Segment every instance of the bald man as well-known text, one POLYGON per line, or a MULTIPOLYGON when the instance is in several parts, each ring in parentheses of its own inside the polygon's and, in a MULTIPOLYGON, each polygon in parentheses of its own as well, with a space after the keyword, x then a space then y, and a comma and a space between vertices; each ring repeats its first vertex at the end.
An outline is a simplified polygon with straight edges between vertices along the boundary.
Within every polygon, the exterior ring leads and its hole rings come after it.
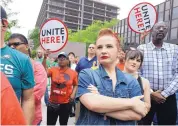
POLYGON ((154 25, 152 32, 152 41, 146 44, 141 45, 137 48, 142 51, 144 55, 144 59, 143 64, 141 70, 141 75, 146 78, 150 81, 150 86, 152 90, 151 93, 151 107, 150 111, 147 115, 143 120, 143 124, 146 125, 151 125, 153 118, 154 114, 156 114, 157 115, 158 125, 175 125, 176 123, 177 110, 176 103, 176 98, 175 94, 178 89, 178 46, 173 44, 165 43, 164 40, 168 32, 168 25, 164 22, 159 22, 154 25))

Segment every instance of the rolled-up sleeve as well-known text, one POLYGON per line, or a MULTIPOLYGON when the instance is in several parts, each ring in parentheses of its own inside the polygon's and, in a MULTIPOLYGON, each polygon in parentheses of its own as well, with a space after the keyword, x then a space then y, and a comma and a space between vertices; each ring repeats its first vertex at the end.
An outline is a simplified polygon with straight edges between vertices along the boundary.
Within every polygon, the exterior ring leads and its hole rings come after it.
POLYGON ((78 82, 78 88, 76 96, 76 98, 77 102, 82 95, 91 92, 87 89, 88 87, 91 83, 91 79, 89 75, 87 73, 88 69, 84 69, 86 70, 82 70, 79 75, 78 82))

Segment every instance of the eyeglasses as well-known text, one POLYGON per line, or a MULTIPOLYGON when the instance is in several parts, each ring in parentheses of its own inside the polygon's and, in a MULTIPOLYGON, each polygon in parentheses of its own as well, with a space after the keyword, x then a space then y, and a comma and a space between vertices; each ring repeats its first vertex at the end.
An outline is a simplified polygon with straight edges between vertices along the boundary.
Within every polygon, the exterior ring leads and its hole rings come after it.
POLYGON ((22 44, 27 44, 23 42, 15 42, 13 43, 8 43, 9 48, 10 47, 12 46, 16 47, 22 44))
POLYGON ((94 49, 94 47, 87 47, 90 49, 94 49))

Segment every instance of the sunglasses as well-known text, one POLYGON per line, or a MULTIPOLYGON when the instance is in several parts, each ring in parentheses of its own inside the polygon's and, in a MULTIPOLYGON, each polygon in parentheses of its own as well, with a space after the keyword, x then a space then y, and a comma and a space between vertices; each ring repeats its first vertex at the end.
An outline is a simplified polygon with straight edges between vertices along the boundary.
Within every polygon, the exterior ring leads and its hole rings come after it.
POLYGON ((16 47, 22 44, 27 44, 23 42, 15 42, 13 43, 8 43, 9 48, 10 47, 12 46, 16 47))
POLYGON ((87 47, 90 49, 94 49, 94 47, 87 47))
POLYGON ((67 60, 69 58, 65 57, 60 57, 57 59, 62 60, 67 60))

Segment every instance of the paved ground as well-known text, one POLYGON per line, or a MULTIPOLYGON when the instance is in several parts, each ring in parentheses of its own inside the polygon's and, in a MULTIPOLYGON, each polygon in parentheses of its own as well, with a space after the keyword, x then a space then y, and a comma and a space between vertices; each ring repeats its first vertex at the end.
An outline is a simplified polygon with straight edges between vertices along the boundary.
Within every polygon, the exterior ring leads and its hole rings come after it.
MULTIPOLYGON (((42 98, 42 115, 43 119, 41 125, 47 125, 46 120, 47 122, 47 110, 46 106, 44 102, 44 98, 42 98)), ((69 118, 68 125, 74 125, 75 120, 74 116, 73 118, 69 118)), ((59 124, 58 120, 56 125, 60 125, 59 124)))

